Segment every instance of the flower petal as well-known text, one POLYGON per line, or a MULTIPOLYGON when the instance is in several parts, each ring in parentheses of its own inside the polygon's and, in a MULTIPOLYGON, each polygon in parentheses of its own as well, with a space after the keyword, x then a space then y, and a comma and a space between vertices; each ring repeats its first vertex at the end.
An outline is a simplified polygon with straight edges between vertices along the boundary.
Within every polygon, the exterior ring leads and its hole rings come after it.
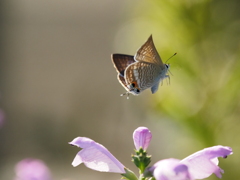
POLYGON ((141 146, 145 151, 147 149, 149 145, 152 138, 152 135, 149 129, 145 127, 139 127, 134 131, 133 136, 134 143, 136 150, 139 150, 141 146))
POLYGON ((51 177, 50 172, 48 168, 43 161, 42 161, 38 159, 33 159, 29 158, 27 159, 23 159, 22 161, 18 162, 15 168, 16 175, 15 180, 51 180, 51 177))
POLYGON ((220 146, 215 146, 207 148, 206 148, 191 155, 180 161, 182 162, 182 163, 187 165, 190 173, 194 179, 202 179, 208 177, 213 173, 219 178, 221 178, 222 175, 220 174, 224 172, 219 166, 218 168, 218 157, 221 157, 226 158, 227 156, 232 154, 232 150, 230 147, 222 146, 218 145, 220 146))
POLYGON ((98 143, 88 138, 84 137, 77 137, 71 142, 69 144, 77 146, 84 149, 80 150, 74 159, 72 163, 74 167, 82 163, 83 163, 89 168, 98 171, 104 172, 125 173, 124 167, 105 147, 98 143))
POLYGON ((163 159, 165 160, 158 161, 154 166, 149 169, 150 171, 153 170, 153 174, 156 179, 157 180, 192 180, 188 171, 188 167, 184 164, 180 163, 180 160, 176 159, 163 159))

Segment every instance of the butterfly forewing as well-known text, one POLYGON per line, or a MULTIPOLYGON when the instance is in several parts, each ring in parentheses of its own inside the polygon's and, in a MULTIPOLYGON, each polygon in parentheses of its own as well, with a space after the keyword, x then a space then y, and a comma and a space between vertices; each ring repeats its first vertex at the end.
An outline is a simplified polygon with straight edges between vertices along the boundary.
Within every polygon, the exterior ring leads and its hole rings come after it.
POLYGON ((112 54, 112 61, 118 73, 118 77, 117 75, 119 81, 124 88, 128 91, 129 89, 127 86, 124 76, 125 72, 125 69, 131 64, 135 62, 134 57, 135 56, 120 54, 112 54))
POLYGON ((124 76, 124 72, 127 67, 131 64, 135 62, 134 57, 135 56, 120 54, 112 54, 112 59, 114 66, 119 74, 123 76, 124 76))
POLYGON ((121 85, 128 91, 129 91, 129 89, 127 85, 124 77, 119 74, 118 75, 118 79, 121 85))
POLYGON ((136 61, 142 61, 152 63, 158 64, 158 65, 162 66, 163 69, 164 65, 155 47, 153 42, 152 35, 151 35, 145 43, 141 46, 137 52, 134 57, 136 61))

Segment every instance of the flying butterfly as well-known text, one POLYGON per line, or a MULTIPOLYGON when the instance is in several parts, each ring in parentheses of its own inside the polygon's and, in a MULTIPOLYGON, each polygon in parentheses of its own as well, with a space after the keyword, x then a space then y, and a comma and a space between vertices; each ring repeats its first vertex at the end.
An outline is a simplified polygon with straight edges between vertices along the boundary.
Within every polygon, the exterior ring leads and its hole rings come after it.
MULTIPOLYGON (((159 84, 163 79, 167 78, 170 80, 169 72, 170 64, 164 64, 161 59, 154 45, 153 40, 151 35, 145 43, 139 48, 134 56, 122 54, 112 54, 112 61, 118 73, 117 77, 122 86, 128 91, 120 96, 126 95, 129 99, 129 94, 138 95, 143 91, 150 88, 153 95, 158 90, 159 84)), ((172 57, 177 54, 175 53, 172 57)))

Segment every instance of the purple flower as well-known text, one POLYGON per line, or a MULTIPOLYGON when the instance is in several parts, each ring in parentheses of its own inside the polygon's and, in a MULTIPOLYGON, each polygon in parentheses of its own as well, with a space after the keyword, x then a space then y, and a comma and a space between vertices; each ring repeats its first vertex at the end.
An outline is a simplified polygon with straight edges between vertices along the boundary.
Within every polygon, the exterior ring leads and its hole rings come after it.
POLYGON ((72 163, 74 167, 82 163, 89 168, 98 171, 105 172, 109 172, 120 173, 125 179, 134 180, 145 178, 151 178, 154 176, 156 180, 188 180, 203 179, 208 177, 214 173, 217 177, 221 178, 223 171, 218 165, 218 157, 226 158, 227 156, 232 154, 232 148, 220 145, 207 148, 197 152, 189 156, 182 160, 174 159, 167 159, 159 161, 151 167, 146 170, 146 168, 151 161, 151 156, 147 154, 146 150, 148 147, 151 140, 152 136, 151 132, 145 127, 139 127, 134 131, 133 136, 135 146, 137 150, 135 155, 132 155, 132 160, 139 170, 140 176, 139 178, 130 170, 124 167, 105 147, 98 143, 88 138, 84 137, 78 137, 68 144, 70 144, 82 148, 82 150, 78 152, 72 163))
POLYGON ((156 163, 150 168, 149 167, 148 171, 153 172, 154 177, 158 180, 186 180, 203 179, 208 177, 213 173, 219 178, 221 178, 221 173, 225 172, 219 167, 218 166, 218 157, 221 157, 226 158, 227 156, 232 154, 232 149, 229 147, 223 146, 217 145, 219 146, 215 146, 207 148, 206 148, 193 154, 180 161, 181 160, 173 159, 168 159, 162 160, 156 163))
POLYGON ((0 111, 0 127, 2 127, 5 119, 5 114, 3 110, 1 108, 0 111))
POLYGON ((209 147, 195 153, 187 157, 181 161, 182 163, 187 165, 189 167, 189 171, 192 175, 194 179, 202 179, 208 177, 213 173, 219 178, 223 177, 222 176, 221 173, 225 172, 219 167, 218 166, 219 160, 218 162, 218 157, 222 157, 225 158, 233 153, 231 148, 230 147, 218 145, 218 146, 209 147))
POLYGON ((138 128, 134 131, 133 136, 134 143, 136 150, 140 150, 138 149, 143 148, 143 150, 146 150, 148 147, 152 138, 152 135, 149 129, 145 127, 140 127, 138 128))
POLYGON ((148 170, 153 171, 153 174, 156 179, 157 180, 192 180, 192 179, 189 173, 188 168, 185 164, 180 163, 180 160, 176 159, 166 159, 158 162, 148 170))
POLYGON ((71 142, 69 144, 82 148, 82 150, 78 152, 72 163, 73 166, 75 167, 82 163, 83 163, 89 168, 98 171, 104 172, 108 172, 121 173, 121 174, 125 173, 124 167, 105 147, 98 143, 88 138, 84 137, 77 137, 71 142))
POLYGON ((15 180, 51 180, 51 176, 47 166, 40 160, 36 159, 32 159, 28 158, 30 159, 25 159, 17 163, 16 168, 15 166, 15 171, 16 175, 15 180))

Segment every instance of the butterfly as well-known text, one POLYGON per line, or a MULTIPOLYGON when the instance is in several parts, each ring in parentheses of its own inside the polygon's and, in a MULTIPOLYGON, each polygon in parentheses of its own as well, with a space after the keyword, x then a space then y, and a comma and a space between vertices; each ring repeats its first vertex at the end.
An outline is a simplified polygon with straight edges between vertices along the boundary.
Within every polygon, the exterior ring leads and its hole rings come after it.
MULTIPOLYGON (((152 36, 151 34, 147 41, 139 48, 134 56, 122 54, 112 54, 111 56, 113 64, 118 74, 117 76, 119 81, 123 87, 128 91, 120 96, 127 95, 129 99, 129 94, 138 95, 143 91, 150 88, 153 95, 158 90, 159 84, 163 79, 167 78, 170 80, 169 72, 170 64, 164 64, 154 45, 152 36)), ((177 54, 175 53, 173 56, 177 54)))

